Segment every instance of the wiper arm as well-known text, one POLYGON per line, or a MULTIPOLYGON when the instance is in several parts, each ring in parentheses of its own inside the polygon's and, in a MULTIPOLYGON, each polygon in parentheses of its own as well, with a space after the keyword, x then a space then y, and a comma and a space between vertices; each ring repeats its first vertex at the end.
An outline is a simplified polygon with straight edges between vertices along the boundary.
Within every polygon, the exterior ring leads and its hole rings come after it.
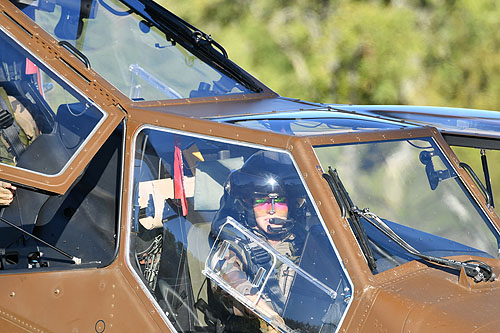
POLYGON ((16 229, 17 230, 41 243, 56 251, 72 260, 76 265, 80 265, 81 263, 81 258, 76 257, 69 254, 64 251, 40 238, 25 230, 16 225, 1 217, 0 216, 0 221, 16 229))
POLYGON ((252 77, 229 59, 227 53, 221 45, 214 40, 208 35, 153 1, 147 0, 122 0, 141 15, 157 25, 160 30, 166 34, 168 40, 174 42, 178 43, 205 62, 224 74, 234 79, 248 89, 257 93, 263 90, 259 85, 257 85, 252 77), (143 13, 137 8, 139 3, 145 8, 143 13))
POLYGON ((350 197, 338 175, 337 171, 329 167, 328 173, 324 173, 323 176, 328 183, 341 209, 343 219, 349 212, 349 220, 352 226, 355 235, 366 258, 369 267, 373 272, 376 268, 376 262, 371 246, 370 248, 368 237, 357 213, 358 209, 353 203, 350 197))
POLYGON ((428 255, 423 254, 409 244, 395 232, 379 217, 375 214, 371 212, 366 208, 362 210, 355 208, 352 213, 363 218, 409 253, 423 260, 458 270, 464 269, 466 275, 473 278, 476 283, 480 282, 493 281, 497 278, 493 272, 491 267, 485 263, 477 260, 461 261, 428 255))

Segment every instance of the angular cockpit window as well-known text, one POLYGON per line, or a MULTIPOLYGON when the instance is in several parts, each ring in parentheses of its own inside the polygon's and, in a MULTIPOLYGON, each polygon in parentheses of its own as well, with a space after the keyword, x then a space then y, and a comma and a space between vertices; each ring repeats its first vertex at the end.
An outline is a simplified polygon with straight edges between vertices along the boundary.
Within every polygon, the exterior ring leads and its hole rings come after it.
POLYGON ((285 331, 315 332, 320 331, 334 332, 341 322, 351 301, 352 285, 289 154, 235 143, 147 128, 140 131, 136 139, 133 196, 134 205, 130 238, 130 262, 177 331, 217 331, 223 326, 226 331, 267 331, 273 327, 285 331))
MULTIPOLYGON (((34 1, 27 5, 20 1, 14 0, 17 5, 38 24, 57 39, 70 42, 88 58, 91 67, 131 99, 135 101, 143 101, 214 96, 249 93, 253 92, 240 82, 222 73, 221 68, 215 69, 187 50, 173 39, 178 32, 168 35, 157 28, 156 24, 163 24, 162 18, 156 18, 152 16, 140 16, 139 11, 135 11, 118 0, 68 1, 34 1)), ((213 48, 212 52, 219 52, 213 48)), ((141 3, 135 4, 144 7, 141 3)))
POLYGON ((67 84, 51 72, 4 33, 0 32, 0 162, 6 164, 48 175, 55 175, 61 172, 81 147, 92 135, 105 119, 106 114, 94 106, 92 102, 80 96, 67 84))
MULTIPOLYGON (((328 170, 331 175, 338 176, 335 187, 340 192, 344 186, 354 206, 359 208, 358 213, 362 226, 361 231, 356 231, 358 239, 362 239, 361 232, 367 235, 366 245, 370 247, 375 260, 372 269, 375 274, 419 258, 405 250, 396 241, 385 234, 376 225, 397 236, 422 254, 441 257, 449 257, 466 255, 490 258, 497 258, 500 238, 498 232, 475 202, 450 164, 433 139, 429 138, 407 140, 324 146, 314 148, 324 170, 328 170), (369 214, 362 214, 363 208, 369 208, 369 214), (367 217, 380 223, 372 224, 367 217)), ((349 222, 353 223, 352 215, 349 222)))

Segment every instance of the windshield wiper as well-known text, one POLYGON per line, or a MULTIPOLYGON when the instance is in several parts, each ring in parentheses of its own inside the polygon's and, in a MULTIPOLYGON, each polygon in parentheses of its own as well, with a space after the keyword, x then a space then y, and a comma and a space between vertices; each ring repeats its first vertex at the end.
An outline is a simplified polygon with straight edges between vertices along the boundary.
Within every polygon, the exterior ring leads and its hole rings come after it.
POLYGON ((363 218, 409 253, 423 260, 458 270, 464 269, 467 276, 472 277, 476 283, 479 282, 493 281, 497 278, 493 272, 491 267, 485 263, 477 260, 460 261, 456 260, 433 256, 424 254, 419 251, 410 245, 395 232, 379 217, 367 208, 360 210, 356 208, 353 213, 363 218))
MULTIPOLYGON (((475 260, 461 261, 428 255, 422 253, 409 244, 395 232, 379 217, 367 208, 361 210, 354 205, 343 185, 336 170, 332 170, 330 166, 327 174, 322 175, 328 182, 337 201, 341 207, 342 215, 344 217, 347 210, 353 221, 356 221, 357 227, 353 225, 354 229, 359 228, 363 228, 360 221, 360 217, 364 219, 393 241, 410 254, 415 256, 423 260, 443 266, 458 270, 464 269, 466 275, 473 278, 475 282, 493 281, 497 278, 491 267, 483 262, 475 260), (330 182, 332 178, 335 182, 330 182)), ((363 240, 362 248, 369 244, 363 240)))
POLYGON ((345 218, 347 213, 349 213, 349 220, 353 228, 354 233, 366 258, 369 267, 373 272, 376 268, 376 264, 375 257, 369 243, 368 237, 364 228, 360 220, 360 215, 356 213, 358 209, 353 203, 349 195, 339 177, 337 171, 329 167, 328 173, 323 174, 323 178, 327 181, 341 209, 343 218, 345 218))
POLYGON ((1 217, 0 216, 0 221, 6 224, 19 231, 27 236, 32 238, 37 241, 58 252, 64 256, 67 257, 73 261, 76 265, 80 265, 81 263, 81 258, 76 257, 69 254, 57 247, 36 236, 29 232, 1 217))
POLYGON ((168 40, 175 43, 178 43, 205 62, 225 75, 232 78, 250 90, 258 93, 264 90, 254 81, 251 76, 230 60, 224 48, 209 35, 203 32, 153 1, 147 0, 121 0, 136 11, 140 15, 144 17, 152 23, 156 24, 159 29, 166 34, 168 40), (143 6, 143 10, 138 8, 139 4, 143 6))

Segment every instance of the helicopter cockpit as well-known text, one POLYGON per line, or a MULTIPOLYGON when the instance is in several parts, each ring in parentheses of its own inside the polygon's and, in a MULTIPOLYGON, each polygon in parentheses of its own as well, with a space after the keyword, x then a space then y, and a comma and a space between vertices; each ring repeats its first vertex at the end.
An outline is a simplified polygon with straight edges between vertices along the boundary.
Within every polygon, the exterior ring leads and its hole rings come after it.
POLYGON ((288 153, 238 142, 215 140, 198 136, 191 136, 152 127, 144 127, 135 138, 135 165, 134 169, 132 229, 129 247, 131 264, 177 331, 211 331, 222 327, 228 331, 253 331, 264 325, 271 325, 283 331, 311 331, 334 332, 344 316, 350 303, 352 288, 349 278, 324 227, 307 190, 288 153), (260 174, 273 171, 280 179, 284 191, 279 198, 272 193, 248 191, 248 174, 260 174), (270 209, 271 201, 277 212, 285 207, 288 213, 284 220, 273 219, 272 233, 282 235, 277 238, 257 229, 251 213, 257 206, 265 210, 270 209), (259 158, 273 165, 271 170, 264 167, 259 158), (248 204, 246 210, 240 207, 248 204))
MULTIPOLYGON (((255 331, 269 325, 284 332, 303 331, 335 332, 349 306, 353 287, 306 186, 289 153, 277 149, 213 138, 151 126, 143 126, 135 138, 135 161, 129 251, 131 266, 177 331, 228 330, 255 331), (261 227, 259 219, 264 216, 269 225, 261 227)), ((378 275, 408 263, 422 260, 455 269, 465 268, 477 282, 496 279, 489 266, 478 260, 459 261, 447 257, 473 256, 487 260, 498 256, 499 237, 496 228, 476 206, 435 140, 427 137, 335 144, 318 135, 313 146, 326 179, 337 177, 332 192, 362 249, 372 274, 378 275), (410 203, 419 207, 407 209, 410 203)), ((310 131, 309 124, 291 119, 294 131, 310 131)))

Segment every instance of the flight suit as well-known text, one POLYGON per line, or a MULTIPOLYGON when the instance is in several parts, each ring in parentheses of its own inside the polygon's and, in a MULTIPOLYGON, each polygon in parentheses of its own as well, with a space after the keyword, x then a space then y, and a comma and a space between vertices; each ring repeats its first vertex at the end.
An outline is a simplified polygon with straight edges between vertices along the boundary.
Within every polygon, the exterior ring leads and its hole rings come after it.
MULTIPOLYGON (((245 267, 251 266, 245 264, 242 259, 243 255, 230 250, 227 251, 224 263, 220 269, 220 273, 223 279, 228 282, 231 286, 241 294, 247 296, 256 294, 258 290, 253 286, 250 280, 250 274, 245 271, 245 267)), ((270 274, 278 284, 284 300, 288 295, 296 272, 287 265, 278 260, 274 269, 274 272, 270 274)), ((298 254, 299 252, 295 244, 295 235, 290 234, 282 240, 274 244, 268 243, 271 246, 279 253, 293 262, 297 265, 300 258, 298 254)), ((249 312, 246 308, 232 297, 221 290, 216 290, 226 307, 232 307, 235 315, 251 318, 255 316, 249 312)), ((276 309, 277 305, 269 295, 263 293, 261 297, 271 309, 276 309)), ((260 319, 260 330, 263 332, 278 332, 273 327, 260 319)))
POLYGON ((28 110, 14 97, 8 95, 3 87, 0 87, 0 108, 9 111, 14 118, 14 123, 8 128, 0 130, 0 162, 11 165, 16 165, 19 156, 34 140, 40 133, 32 116, 28 110))

